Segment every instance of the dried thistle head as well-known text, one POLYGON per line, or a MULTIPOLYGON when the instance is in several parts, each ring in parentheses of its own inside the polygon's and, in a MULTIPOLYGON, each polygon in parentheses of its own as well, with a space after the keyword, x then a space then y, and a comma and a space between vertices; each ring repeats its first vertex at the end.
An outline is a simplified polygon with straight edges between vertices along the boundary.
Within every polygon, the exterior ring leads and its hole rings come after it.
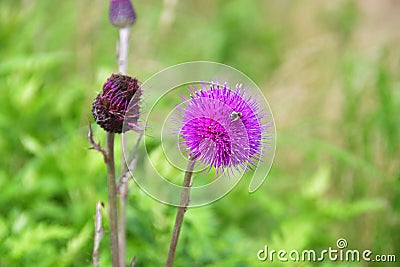
POLYGON ((138 124, 140 104, 140 100, 142 93, 141 87, 137 78, 132 78, 128 76, 120 74, 112 74, 107 80, 103 86, 103 90, 98 94, 93 103, 92 110, 93 116, 97 124, 101 126, 105 131, 113 133, 121 133, 133 129, 138 129, 138 124), (123 128, 124 121, 126 118, 126 114, 129 114, 129 118, 127 118, 128 124, 123 128), (129 106, 129 113, 128 110, 128 104, 129 106))

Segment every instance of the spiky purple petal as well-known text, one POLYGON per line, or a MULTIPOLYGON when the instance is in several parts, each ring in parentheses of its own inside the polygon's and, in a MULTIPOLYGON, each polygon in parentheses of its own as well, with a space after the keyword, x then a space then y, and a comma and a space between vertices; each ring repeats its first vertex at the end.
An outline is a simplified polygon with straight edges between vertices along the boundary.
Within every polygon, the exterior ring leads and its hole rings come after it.
POLYGON ((196 88, 191 89, 192 96, 187 101, 187 106, 182 108, 183 116, 179 133, 183 140, 182 144, 189 152, 191 157, 198 160, 207 166, 217 168, 217 173, 226 169, 250 169, 258 162, 262 148, 262 144, 264 128, 260 121, 264 115, 260 112, 260 107, 256 99, 246 95, 247 91, 238 84, 234 90, 230 90, 227 85, 212 84, 208 85, 203 84, 200 89, 196 88))

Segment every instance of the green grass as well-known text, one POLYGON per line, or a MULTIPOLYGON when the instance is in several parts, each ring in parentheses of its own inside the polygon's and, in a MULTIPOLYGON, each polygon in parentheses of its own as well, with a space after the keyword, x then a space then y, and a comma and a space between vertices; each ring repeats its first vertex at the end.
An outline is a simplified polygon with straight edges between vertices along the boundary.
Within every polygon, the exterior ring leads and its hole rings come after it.
MULTIPOLYGON (((275 249, 324 249, 335 245, 337 238, 346 238, 351 248, 368 249, 381 254, 395 254, 400 261, 400 170, 398 162, 400 155, 400 73, 397 25, 389 18, 396 17, 390 11, 396 3, 384 0, 376 12, 371 13, 364 1, 337 1, 330 4, 302 1, 247 1, 243 0, 193 1, 179 1, 173 25, 163 31, 159 24, 163 1, 134 1, 139 20, 132 29, 129 73, 143 81, 165 67, 190 60, 210 60, 228 64, 244 72, 260 86, 268 99, 276 119, 277 139, 276 158, 271 172, 263 186, 254 195, 247 192, 249 179, 243 179, 231 193, 213 205, 190 210, 187 214, 177 252, 176 266, 263 266, 255 254, 266 244, 275 249), (375 38, 376 24, 385 31, 375 38)), ((118 32, 108 24, 108 1, 18 1, 4 0, 0 5, 0 266, 90 266, 93 241, 93 218, 97 200, 106 202, 107 194, 105 170, 101 155, 88 149, 86 137, 92 101, 104 81, 117 67, 114 49, 118 32)), ((176 209, 157 202, 142 192, 132 182, 127 214, 128 257, 137 256, 137 266, 163 266, 176 209)), ((101 266, 110 265, 109 242, 107 233, 101 244, 101 266)), ((364 262, 349 264, 325 262, 320 266, 376 266, 364 262)), ((104 133, 95 126, 95 137, 104 143, 104 133)), ((314 263, 298 263, 292 266, 314 266, 314 263)), ((159 144, 151 144, 154 152, 159 148, 159 144)), ((108 230, 108 222, 105 215, 104 227, 108 230)), ((281 266, 277 261, 269 266, 281 266)))

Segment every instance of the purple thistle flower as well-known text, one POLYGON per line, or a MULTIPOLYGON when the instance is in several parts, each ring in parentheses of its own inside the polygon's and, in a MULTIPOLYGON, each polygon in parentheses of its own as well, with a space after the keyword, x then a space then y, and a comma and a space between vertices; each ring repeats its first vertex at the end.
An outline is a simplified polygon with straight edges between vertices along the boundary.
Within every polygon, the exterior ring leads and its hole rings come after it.
POLYGON ((218 84, 207 85, 203 84, 200 89, 196 88, 190 89, 191 93, 191 99, 186 99, 186 107, 181 107, 180 112, 184 116, 181 120, 180 135, 183 140, 180 144, 189 151, 189 156, 193 159, 201 162, 210 168, 215 167, 217 171, 217 175, 227 169, 232 171, 241 169, 246 170, 251 169, 257 164, 262 152, 262 142, 266 128, 262 126, 260 121, 265 115, 261 113, 258 101, 250 96, 246 95, 247 91, 238 84, 234 90, 230 90, 226 84, 222 86, 218 84))
POLYGON ((103 86, 103 90, 97 96, 93 103, 92 110, 93 116, 97 124, 99 124, 106 132, 119 133, 133 129, 137 129, 138 123, 140 103, 140 98, 142 94, 142 91, 137 78, 132 78, 128 76, 120 74, 112 74, 103 86), (127 126, 123 127, 124 119, 127 119, 128 123, 127 126), (129 118, 126 118, 126 113, 129 118), (129 111, 128 108, 128 103, 129 105, 129 111))
POLYGON ((136 20, 136 15, 132 4, 130 0, 111 0, 110 8, 109 13, 109 17, 111 24, 119 28, 124 28, 133 25, 136 20))

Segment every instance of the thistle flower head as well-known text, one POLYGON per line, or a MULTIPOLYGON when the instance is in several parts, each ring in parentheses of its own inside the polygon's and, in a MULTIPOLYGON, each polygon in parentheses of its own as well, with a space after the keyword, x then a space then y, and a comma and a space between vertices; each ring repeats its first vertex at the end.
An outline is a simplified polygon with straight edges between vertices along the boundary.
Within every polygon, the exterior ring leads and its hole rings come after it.
POLYGON ((136 19, 136 15, 132 4, 130 0, 111 0, 110 8, 109 13, 109 17, 111 24, 119 28, 129 27, 129 26, 133 25, 136 19))
POLYGON ((227 169, 229 170, 250 169, 256 165, 262 151, 262 143, 265 127, 262 126, 260 121, 264 116, 261 112, 257 99, 248 96, 248 91, 239 84, 238 84, 234 90, 230 90, 227 85, 214 84, 208 85, 202 84, 201 89, 195 88, 191 88, 191 98, 186 100, 186 106, 181 108, 182 117, 179 134, 183 140, 181 144, 189 153, 191 158, 199 161, 210 168, 215 167, 218 173, 227 169))
POLYGON ((98 94, 93 103, 92 110, 93 116, 97 124, 99 124, 106 132, 118 133, 137 128, 137 124, 139 116, 140 100, 142 93, 142 91, 137 78, 132 78, 128 76, 120 74, 112 74, 103 86, 103 90, 98 94), (124 119, 126 118, 126 114, 129 114, 129 118, 127 118, 128 124, 123 128, 124 119), (128 110, 128 103, 129 105, 129 113, 128 110))

